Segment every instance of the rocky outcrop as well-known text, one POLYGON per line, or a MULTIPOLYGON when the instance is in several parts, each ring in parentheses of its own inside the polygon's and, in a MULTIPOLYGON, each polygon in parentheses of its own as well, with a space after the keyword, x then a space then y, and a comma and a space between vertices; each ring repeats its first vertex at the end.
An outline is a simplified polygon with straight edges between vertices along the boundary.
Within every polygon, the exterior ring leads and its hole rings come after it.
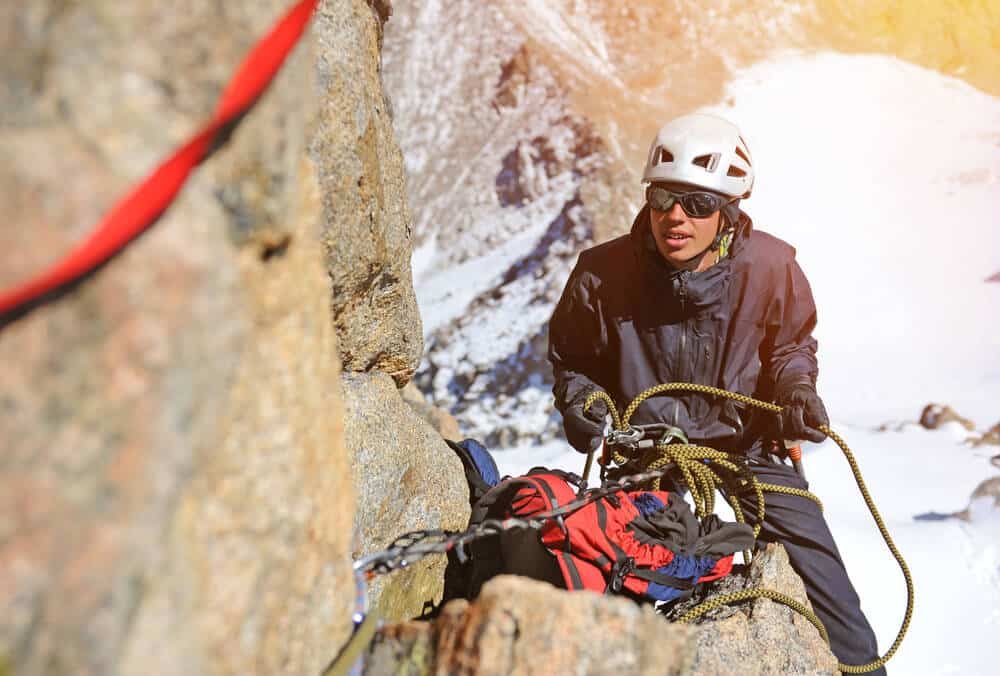
MULTIPOLYGON (((221 150, 199 169, 158 225, 71 294, 5 327, 0 338, 0 436, 4 441, 0 482, 0 659, 16 673, 135 674, 319 673, 348 634, 354 598, 350 556, 372 546, 352 539, 356 498, 353 477, 398 460, 379 433, 399 423, 409 459, 448 450, 406 407, 396 391, 417 365, 421 332, 409 275, 410 235, 399 149, 394 143, 380 78, 380 49, 387 2, 322 2, 310 30, 275 82, 221 150), (366 382, 341 395, 340 367, 366 382), (352 430, 351 447, 344 443, 344 416, 375 431, 352 430), (387 417, 357 421, 359 403, 387 417), (378 447, 353 444, 357 437, 380 439, 378 447)), ((246 51, 289 6, 284 0, 164 4, 142 0, 117 6, 46 1, 2 4, 0 17, 11 58, 0 62, 0 200, 6 208, 0 247, 9 254, 0 268, 0 286, 8 287, 46 266, 85 234, 112 203, 210 115, 220 92, 246 51)), ((458 461, 445 455, 426 467, 442 474, 432 478, 418 468, 380 485, 395 495, 434 489, 401 510, 419 523, 436 526, 449 490, 467 498, 458 461), (456 472, 452 487, 441 477, 456 472)), ((370 482, 362 484, 361 523, 370 504, 382 504, 370 482)))
MULTIPOLYGON (((720 674, 731 673, 768 675, 773 674, 838 674, 838 662, 814 626, 802 615, 788 607, 765 599, 758 599, 750 603, 709 612, 698 626, 697 646, 691 669, 692 674, 720 674)), ((802 581, 791 568, 783 546, 772 544, 754 559, 746 578, 735 576, 724 580, 704 600, 711 600, 715 595, 743 589, 763 588, 779 591, 810 607, 802 581)))
MULTIPOLYGON (((412 234, 401 151, 394 135, 389 107, 381 85, 381 55, 382 27, 368 3, 357 0, 347 3, 325 2, 318 13, 318 74, 320 90, 327 93, 311 143, 311 154, 317 165, 323 205, 321 232, 332 289, 332 309, 345 371, 361 372, 380 371, 389 374, 401 388, 416 370, 423 349, 421 323, 413 288, 410 266, 412 234), (343 48, 342 41, 365 47, 361 53, 343 48)), ((389 13, 388 2, 376 2, 374 6, 382 16, 389 13)))
MULTIPOLYGON (((468 494, 461 461, 429 424, 415 414, 399 395, 391 378, 386 374, 375 372, 370 374, 345 374, 342 381, 346 406, 345 426, 347 443, 355 468, 354 477, 359 507, 355 521, 357 556, 384 549, 398 536, 408 531, 435 528, 459 530, 466 526, 469 516, 468 494)), ((441 556, 427 558, 394 575, 375 578, 370 587, 370 597, 376 602, 380 615, 397 621, 420 615, 426 602, 440 602, 446 560, 441 556)))
MULTIPOLYGON (((353 467, 359 506, 354 524, 356 557, 388 545, 398 534, 419 528, 462 528, 468 520, 468 496, 461 464, 436 432, 405 404, 398 389, 407 383, 417 367, 423 348, 421 322, 413 289, 410 264, 413 236, 408 207, 402 155, 393 131, 389 103, 381 87, 382 22, 392 9, 388 2, 355 2, 323 4, 317 17, 319 86, 326 94, 309 150, 317 165, 323 205, 320 233, 331 283, 331 306, 342 364, 347 452, 353 467), (341 48, 343 34, 365 49, 361 55, 341 48), (380 20, 372 22, 373 8, 380 20)), ((433 559, 409 568, 404 574, 375 580, 368 594, 385 616, 400 619, 419 614, 425 601, 440 599, 444 563, 433 559)))
MULTIPOLYGON (((434 622, 398 624, 383 628, 370 651, 365 674, 400 673, 412 674, 455 673, 486 675, 519 673, 654 674, 768 674, 783 673, 824 675, 838 673, 837 661, 814 626, 792 610, 766 599, 711 611, 693 626, 667 622, 648 606, 640 606, 624 598, 585 592, 566 592, 527 578, 501 576, 488 582, 475 602, 452 601, 434 622)), ((791 569, 783 547, 771 545, 753 561, 748 576, 732 576, 690 607, 736 589, 763 587, 783 592, 808 606, 802 582, 791 569)))

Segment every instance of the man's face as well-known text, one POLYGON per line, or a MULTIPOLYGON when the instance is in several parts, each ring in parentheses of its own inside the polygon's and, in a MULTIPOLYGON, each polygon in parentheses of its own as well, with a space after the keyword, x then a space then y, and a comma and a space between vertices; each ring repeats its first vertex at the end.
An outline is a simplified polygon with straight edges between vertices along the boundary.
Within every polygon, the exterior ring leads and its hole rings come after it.
MULTIPOLYGON (((718 231, 720 215, 719 210, 704 218, 689 217, 683 210, 679 202, 675 202, 667 212, 650 207, 650 220, 653 237, 660 254, 675 267, 682 268, 692 267, 685 263, 707 249, 712 243, 718 231)), ((698 265, 699 261, 692 261, 693 265, 698 265)))

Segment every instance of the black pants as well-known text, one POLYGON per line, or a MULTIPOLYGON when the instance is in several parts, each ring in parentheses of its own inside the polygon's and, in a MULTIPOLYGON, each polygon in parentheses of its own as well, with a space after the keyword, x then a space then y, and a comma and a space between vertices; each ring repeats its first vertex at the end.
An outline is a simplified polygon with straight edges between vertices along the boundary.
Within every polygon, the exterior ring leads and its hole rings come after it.
MULTIPOLYGON (((859 598, 848 576, 837 547, 819 506, 808 498, 765 491, 765 518, 758 540, 758 548, 769 542, 781 543, 786 549, 791 565, 803 580, 808 598, 830 637, 832 651, 842 663, 856 665, 869 663, 879 658, 875 635, 860 607, 859 598)), ((763 482, 803 489, 808 489, 808 483, 797 474, 791 466, 783 464, 769 454, 756 448, 749 453, 751 471, 763 482)), ((743 494, 739 501, 749 523, 756 523, 756 496, 743 494)), ((870 674, 885 674, 885 668, 880 668, 870 674)))

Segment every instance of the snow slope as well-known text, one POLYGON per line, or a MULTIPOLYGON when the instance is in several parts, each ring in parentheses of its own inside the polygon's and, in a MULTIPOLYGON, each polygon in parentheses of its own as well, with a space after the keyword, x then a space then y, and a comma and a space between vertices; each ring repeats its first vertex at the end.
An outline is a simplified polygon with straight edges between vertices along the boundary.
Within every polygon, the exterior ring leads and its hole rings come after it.
POLYGON ((888 57, 834 55, 786 56, 743 71, 726 92, 733 104, 712 109, 739 122, 754 155, 757 179, 753 197, 744 204, 757 226, 795 244, 800 262, 811 281, 819 312, 821 387, 831 409, 857 423, 876 423, 888 417, 911 416, 930 399, 942 399, 985 425, 1000 419, 1000 285, 982 283, 1000 268, 1000 101, 961 82, 888 57))
MULTIPOLYGON (((908 424, 897 431, 873 432, 876 423, 915 418, 928 401, 947 402, 984 429, 1000 420, 1000 287, 983 281, 1000 269, 1000 101, 957 81, 885 56, 826 54, 785 54, 736 74, 716 111, 740 123, 753 153, 759 176, 753 197, 744 204, 758 227, 791 241, 811 282, 819 311, 820 387, 836 428, 852 446, 874 498, 914 575, 917 597, 913 625, 888 669, 896 674, 993 674, 1000 662, 1000 512, 985 500, 973 506, 970 521, 914 519, 930 512, 949 513, 965 508, 976 485, 999 472, 988 463, 999 447, 969 447, 964 430, 954 424, 933 432, 908 424)), ((869 516, 841 454, 832 441, 807 448, 806 465, 812 488, 824 501, 829 520, 884 652, 895 636, 904 610, 905 590, 900 573, 869 516)), ((558 441, 497 452, 502 472, 517 474, 539 463, 581 471, 583 458, 558 441)))

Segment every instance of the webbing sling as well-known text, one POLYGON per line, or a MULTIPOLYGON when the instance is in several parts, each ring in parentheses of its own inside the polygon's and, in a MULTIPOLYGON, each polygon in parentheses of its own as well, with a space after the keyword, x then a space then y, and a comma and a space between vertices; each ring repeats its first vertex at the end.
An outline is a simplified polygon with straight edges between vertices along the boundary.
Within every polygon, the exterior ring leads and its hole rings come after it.
POLYGON ((249 53, 222 94, 212 120, 198 132, 111 209, 90 235, 50 268, 12 289, 0 292, 0 328, 40 305, 69 290, 120 252, 133 240, 150 228, 167 209, 195 167, 226 142, 242 118, 267 88, 306 29, 319 0, 300 0, 249 53))

